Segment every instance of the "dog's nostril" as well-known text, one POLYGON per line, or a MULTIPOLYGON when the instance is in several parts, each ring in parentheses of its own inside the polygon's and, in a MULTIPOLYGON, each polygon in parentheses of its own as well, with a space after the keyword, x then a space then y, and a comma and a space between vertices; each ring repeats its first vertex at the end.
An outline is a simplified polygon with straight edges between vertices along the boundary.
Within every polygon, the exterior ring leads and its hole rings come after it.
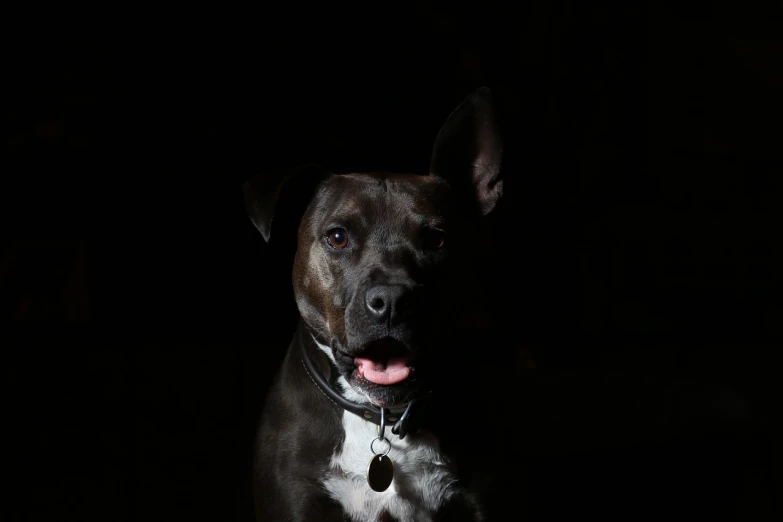
POLYGON ((383 298, 377 296, 373 298, 369 301, 369 306, 375 310, 380 311, 384 310, 385 304, 383 298))

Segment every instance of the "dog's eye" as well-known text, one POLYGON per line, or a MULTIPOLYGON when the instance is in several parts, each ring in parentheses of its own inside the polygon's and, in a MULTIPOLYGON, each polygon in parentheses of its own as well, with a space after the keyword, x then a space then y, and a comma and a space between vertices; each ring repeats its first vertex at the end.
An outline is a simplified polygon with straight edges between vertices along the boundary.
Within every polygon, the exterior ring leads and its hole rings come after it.
POLYGON ((445 233, 441 231, 432 229, 427 229, 424 234, 424 247, 431 250, 435 250, 443 248, 445 245, 445 233))
POLYGON ((340 228, 336 228, 331 230, 327 233, 326 240, 329 245, 333 248, 338 249, 345 249, 348 245, 348 237, 347 233, 344 229, 340 228))

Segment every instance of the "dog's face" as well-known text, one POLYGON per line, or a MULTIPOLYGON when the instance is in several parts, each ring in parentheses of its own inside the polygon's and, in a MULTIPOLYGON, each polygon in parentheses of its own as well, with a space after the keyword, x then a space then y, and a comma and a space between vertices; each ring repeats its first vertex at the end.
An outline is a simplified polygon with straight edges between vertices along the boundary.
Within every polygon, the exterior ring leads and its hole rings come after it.
MULTIPOLYGON (((478 219, 493 208, 501 193, 501 184, 497 179, 500 161, 500 143, 496 136, 487 91, 478 91, 453 112, 437 138, 429 175, 383 174, 331 174, 309 172, 304 211, 293 211, 300 217, 292 283, 300 315, 349 385, 372 402, 387 407, 401 405, 427 387, 442 355, 444 332, 452 329, 461 309, 469 305, 460 289, 468 275, 465 264, 474 245, 478 219)), ((257 226, 268 240, 272 215, 269 211, 259 214, 258 199, 251 199, 248 206, 257 226)))
POLYGON ((403 403, 422 386, 420 361, 425 365, 438 343, 437 333, 451 310, 444 298, 457 284, 454 259, 459 249, 459 230, 466 230, 456 211, 456 199, 449 184, 439 177, 410 175, 331 175, 320 187, 301 222, 293 274, 293 282, 297 305, 303 318, 324 345, 328 345, 337 368, 350 385, 376 403, 387 405, 403 403))

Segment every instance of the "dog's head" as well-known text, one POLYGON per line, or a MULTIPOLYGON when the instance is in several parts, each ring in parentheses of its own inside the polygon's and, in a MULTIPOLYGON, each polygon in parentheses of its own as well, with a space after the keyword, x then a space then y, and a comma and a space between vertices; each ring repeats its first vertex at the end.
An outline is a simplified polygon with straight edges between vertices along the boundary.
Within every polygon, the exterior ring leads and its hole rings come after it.
POLYGON ((464 310, 471 307, 469 288, 474 277, 465 262, 481 250, 482 238, 478 236, 480 218, 493 210, 503 191, 500 178, 501 146, 495 127, 489 91, 482 88, 466 99, 449 117, 435 140, 429 175, 399 174, 330 174, 313 167, 300 170, 275 191, 262 192, 251 182, 245 186, 246 201, 252 220, 267 241, 271 235, 273 215, 276 235, 281 220, 298 222, 298 240, 293 272, 293 283, 298 311, 349 386, 372 402, 387 407, 403 404, 428 384, 448 346, 442 346, 445 333, 454 331, 464 310))

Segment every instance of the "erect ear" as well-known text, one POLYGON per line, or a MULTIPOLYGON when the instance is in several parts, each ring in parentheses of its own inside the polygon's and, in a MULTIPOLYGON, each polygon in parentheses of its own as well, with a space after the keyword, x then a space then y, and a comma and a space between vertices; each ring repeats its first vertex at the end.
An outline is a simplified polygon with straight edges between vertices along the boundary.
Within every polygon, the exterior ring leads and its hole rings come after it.
POLYGON ((316 165, 308 165, 298 168, 283 176, 271 176, 267 174, 259 174, 246 181, 243 185, 244 200, 246 209, 254 225, 261 233, 266 243, 271 241, 273 224, 277 234, 293 227, 294 235, 299 223, 320 182, 328 176, 328 172, 316 165))
POLYGON ((488 214, 496 205, 502 194, 503 183, 499 176, 502 158, 502 143, 496 128, 490 90, 483 86, 465 99, 451 114, 441 129, 435 141, 430 167, 430 174, 446 179, 453 186, 468 190, 473 197, 482 216, 488 214))

